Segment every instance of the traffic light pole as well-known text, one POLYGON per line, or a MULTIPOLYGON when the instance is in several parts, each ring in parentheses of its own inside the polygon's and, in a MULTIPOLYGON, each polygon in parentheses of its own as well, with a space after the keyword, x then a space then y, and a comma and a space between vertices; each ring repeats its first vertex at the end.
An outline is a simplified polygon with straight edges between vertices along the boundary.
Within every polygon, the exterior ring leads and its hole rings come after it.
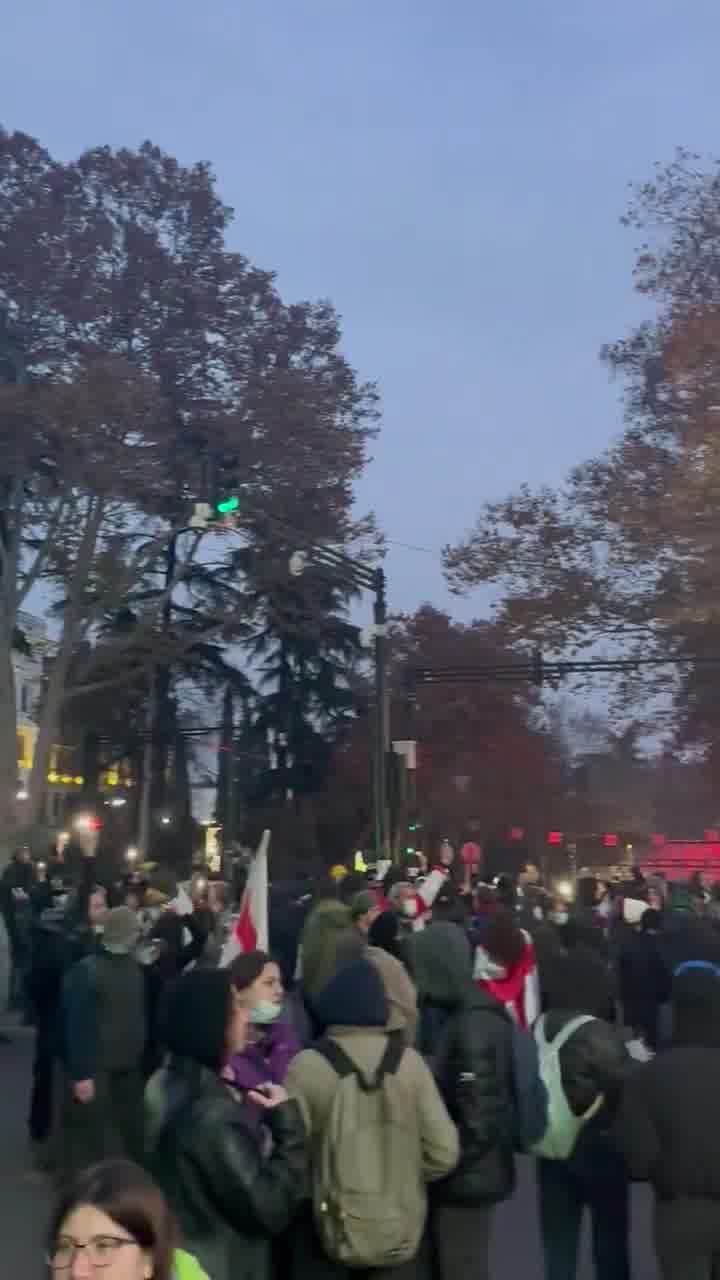
POLYGON ((389 711, 387 691, 387 615, 385 575, 381 569, 374 573, 374 656, 375 660, 374 675, 375 694, 374 753, 374 816, 376 855, 385 859, 390 858, 387 789, 387 768, 389 748, 389 711))

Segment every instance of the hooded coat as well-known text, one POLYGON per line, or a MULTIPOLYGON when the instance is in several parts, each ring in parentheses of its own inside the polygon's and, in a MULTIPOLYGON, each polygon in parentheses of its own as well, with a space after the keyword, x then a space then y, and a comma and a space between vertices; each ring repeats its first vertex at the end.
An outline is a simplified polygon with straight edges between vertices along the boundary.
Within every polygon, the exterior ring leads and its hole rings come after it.
POLYGON ((463 930, 451 923, 434 923, 412 940, 411 965, 418 988, 420 1016, 420 1050, 430 1058, 441 1093, 459 1130, 461 1151, 458 1168, 435 1189, 435 1199, 441 1203, 469 1207, 489 1205, 510 1197, 515 1185, 514 1145, 516 1126, 516 1091, 513 1048, 514 1024, 502 1004, 490 994, 476 987, 472 980, 472 950, 463 930))
POLYGON ((329 899, 318 902, 310 912, 303 928, 300 951, 301 977, 302 990, 311 1005, 335 974, 338 962, 338 950, 351 930, 352 924, 350 908, 340 901, 329 899))
MULTIPOLYGON (((658 1053, 653 1060, 637 1069, 625 1087, 616 1125, 616 1140, 624 1152, 632 1178, 650 1180, 660 1201, 720 1201, 720 1146, 717 1139, 720 1111, 717 1082, 720 1075, 720 969, 708 962, 700 961, 684 964, 672 983, 673 1037, 671 1047, 658 1053)), ((720 1209, 720 1204, 714 1206, 715 1219, 720 1209)))

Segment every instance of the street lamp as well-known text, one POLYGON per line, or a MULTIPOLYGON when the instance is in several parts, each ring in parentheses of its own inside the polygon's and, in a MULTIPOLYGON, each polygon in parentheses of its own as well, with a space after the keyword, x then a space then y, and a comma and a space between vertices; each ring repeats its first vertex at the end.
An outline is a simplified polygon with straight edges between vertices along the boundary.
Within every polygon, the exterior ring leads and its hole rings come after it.
POLYGON ((289 569, 292 576, 300 578, 310 563, 328 569, 343 583, 361 590, 369 590, 374 594, 373 625, 367 632, 374 642, 374 680, 375 702, 373 764, 373 800, 376 858, 390 858, 389 828, 387 806, 387 753, 389 749, 389 722, 386 686, 386 640, 387 624, 386 579, 382 568, 372 569, 330 547, 313 546, 305 550, 297 550, 290 556, 289 569))

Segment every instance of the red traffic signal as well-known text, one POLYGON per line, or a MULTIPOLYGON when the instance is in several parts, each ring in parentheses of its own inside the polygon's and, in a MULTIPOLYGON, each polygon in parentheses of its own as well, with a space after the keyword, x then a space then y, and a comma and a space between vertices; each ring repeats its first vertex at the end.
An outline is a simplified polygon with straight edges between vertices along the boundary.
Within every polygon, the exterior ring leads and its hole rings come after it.
POLYGON ((562 844, 563 834, 559 831, 549 831, 547 838, 547 844, 553 846, 559 846, 562 844))
POLYGON ((613 833, 607 833, 603 835, 603 845, 607 848, 614 848, 618 846, 618 835, 613 833))
POLYGON ((525 830, 523 827, 515 826, 510 829, 510 839, 513 841, 522 841, 525 836, 525 830))

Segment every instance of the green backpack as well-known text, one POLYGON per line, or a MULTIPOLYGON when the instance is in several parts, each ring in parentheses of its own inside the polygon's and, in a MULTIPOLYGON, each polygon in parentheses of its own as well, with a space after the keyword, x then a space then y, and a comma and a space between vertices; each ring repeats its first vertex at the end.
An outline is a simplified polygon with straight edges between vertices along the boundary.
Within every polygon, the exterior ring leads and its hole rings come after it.
POLYGON ((323 1040, 313 1046, 339 1076, 313 1174, 313 1202, 316 1225, 324 1251, 331 1260, 351 1268, 382 1268, 399 1266, 413 1259, 420 1245, 427 1215, 427 1198, 422 1172, 422 1151, 416 1100, 396 1078, 405 1048, 399 1037, 391 1035, 374 1079, 369 1082, 334 1040, 323 1040))
POLYGON ((540 1074, 546 1089, 548 1107, 545 1134, 532 1148, 532 1154, 551 1160, 567 1160, 572 1153, 582 1129, 597 1114, 604 1102, 603 1096, 599 1095, 584 1114, 578 1116, 572 1110, 567 1100, 563 1086, 560 1053, 564 1046, 579 1029, 596 1019, 587 1015, 579 1015, 569 1021, 552 1040, 548 1040, 545 1033, 545 1015, 536 1021, 533 1031, 538 1050, 540 1074))

